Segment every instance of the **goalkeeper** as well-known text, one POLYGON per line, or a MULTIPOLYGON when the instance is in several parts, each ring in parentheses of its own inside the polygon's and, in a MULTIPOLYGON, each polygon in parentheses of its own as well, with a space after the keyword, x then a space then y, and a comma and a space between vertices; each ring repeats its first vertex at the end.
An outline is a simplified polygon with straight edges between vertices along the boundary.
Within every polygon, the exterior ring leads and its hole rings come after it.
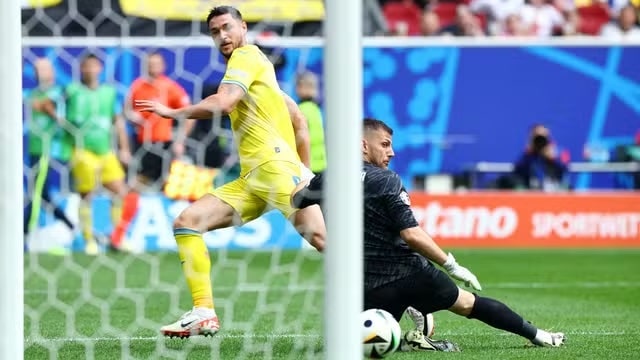
MULTIPOLYGON (((364 119, 362 139, 363 164, 362 177, 364 188, 364 304, 366 309, 377 308, 388 310, 398 321, 405 310, 410 306, 425 314, 446 310, 471 319, 477 319, 493 327, 519 335, 531 341, 534 345, 558 347, 564 343, 564 334, 548 332, 535 327, 500 301, 478 295, 458 287, 451 278, 461 281, 477 290, 481 290, 481 286, 476 276, 468 269, 458 264, 453 255, 445 253, 418 224, 411 209, 409 197, 398 175, 387 168, 394 153, 392 146, 393 130, 380 120, 364 119), (446 273, 435 267, 433 262, 445 269, 446 273)), ((292 204, 297 207, 319 204, 322 198, 322 174, 298 185, 292 195, 292 204)), ((405 335, 405 340, 410 344, 416 344, 411 332, 405 335)))

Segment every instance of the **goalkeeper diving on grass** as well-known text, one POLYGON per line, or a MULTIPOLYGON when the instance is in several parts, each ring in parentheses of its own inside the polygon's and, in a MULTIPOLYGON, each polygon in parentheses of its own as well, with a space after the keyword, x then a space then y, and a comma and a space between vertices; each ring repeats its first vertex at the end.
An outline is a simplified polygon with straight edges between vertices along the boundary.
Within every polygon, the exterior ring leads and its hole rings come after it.
MULTIPOLYGON (((468 269, 460 265, 451 253, 445 253, 429 235, 418 225, 410 206, 410 200, 399 176, 387 168, 394 154, 392 143, 393 130, 382 121, 374 119, 365 119, 363 123, 362 153, 363 157, 362 177, 364 193, 364 309, 378 308, 389 311, 398 321, 407 308, 412 307, 424 314, 447 310, 470 319, 477 319, 493 327, 522 336, 535 345, 557 347, 564 344, 565 336, 559 332, 550 332, 537 328, 502 302, 470 292, 457 286, 453 279, 460 281, 478 291, 482 289, 477 277, 468 269), (446 270, 439 270, 434 263, 446 270)), ((323 174, 319 174, 310 180, 300 183, 292 194, 292 205, 299 208, 322 204, 323 174)), ((414 348, 424 347, 423 335, 409 332, 405 336, 404 341, 414 348)))

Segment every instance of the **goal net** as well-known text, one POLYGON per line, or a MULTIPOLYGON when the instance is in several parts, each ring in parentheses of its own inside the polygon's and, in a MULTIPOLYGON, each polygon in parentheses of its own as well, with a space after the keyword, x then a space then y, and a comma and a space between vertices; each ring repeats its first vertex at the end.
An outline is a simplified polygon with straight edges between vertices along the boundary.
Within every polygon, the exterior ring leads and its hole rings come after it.
MULTIPOLYGON (((155 51, 165 59, 167 76, 182 85, 193 103, 213 92, 226 67, 208 35, 203 19, 211 6, 219 2, 166 0, 158 1, 109 0, 23 0, 23 90, 25 122, 24 203, 32 208, 28 218, 24 267, 25 323, 25 359, 187 359, 293 359, 322 357, 322 325, 323 273, 321 256, 310 249, 286 220, 277 212, 271 212, 241 227, 207 233, 204 237, 211 254, 214 299, 223 330, 213 338, 165 339, 159 333, 160 326, 173 322, 193 304, 178 260, 171 221, 198 195, 233 178, 236 168, 229 128, 225 118, 216 118, 195 129, 186 141, 184 155, 174 163, 172 148, 158 150, 147 143, 133 149, 126 176, 133 181, 145 154, 153 153, 164 159, 166 178, 150 186, 141 196, 135 218, 129 227, 126 238, 137 254, 115 253, 102 242, 98 256, 87 255, 78 217, 80 199, 70 173, 70 158, 60 155, 59 143, 51 134, 61 129, 34 125, 34 93, 39 86, 34 65, 43 57, 53 64, 56 84, 63 88, 80 80, 80 61, 87 53, 95 54, 103 65, 100 82, 116 88, 118 103, 123 104, 133 81, 147 71, 146 56, 155 51), (42 157, 29 146, 30 137, 52 138, 50 156, 42 157), (161 186, 168 181, 185 193, 169 191, 161 186), (71 227, 61 220, 60 211, 70 220, 71 227)), ((295 40, 296 35, 317 35, 324 12, 322 0, 288 1, 226 1, 239 7, 250 26, 250 35, 274 61, 282 89, 294 96, 294 77, 300 70, 320 71, 319 49, 295 40), (283 42, 297 45, 289 48, 269 45, 283 42)), ((115 227, 110 218, 111 195, 101 186, 91 201, 95 237, 108 237, 115 227)), ((126 118, 130 142, 135 144, 135 126, 126 118)), ((64 129, 72 136, 79 136, 74 128, 64 129)))

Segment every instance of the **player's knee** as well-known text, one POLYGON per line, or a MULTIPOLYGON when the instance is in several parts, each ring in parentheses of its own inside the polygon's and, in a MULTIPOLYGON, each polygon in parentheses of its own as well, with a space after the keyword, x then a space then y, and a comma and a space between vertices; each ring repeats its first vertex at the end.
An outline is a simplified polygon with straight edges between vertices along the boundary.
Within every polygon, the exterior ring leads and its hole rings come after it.
POLYGON ((176 218, 173 223, 173 229, 187 229, 200 230, 197 225, 199 225, 197 220, 198 218, 193 210, 189 208, 187 208, 180 213, 176 218))
POLYGON ((311 228, 298 228, 299 234, 304 238, 315 248, 320 252, 324 251, 325 244, 326 232, 324 227, 315 227, 311 228))
POLYGON ((319 252, 323 252, 325 248, 325 242, 324 237, 320 238, 319 237, 310 241, 310 244, 319 252))
POLYGON ((469 316, 473 309, 475 303, 475 299, 476 299, 474 294, 466 290, 459 288, 458 296, 456 301, 452 307, 449 310, 459 315, 464 316, 469 316))
POLYGON ((301 236, 308 241, 310 245, 311 245, 315 248, 320 252, 324 251, 325 243, 326 233, 320 229, 298 228, 298 231, 301 236))

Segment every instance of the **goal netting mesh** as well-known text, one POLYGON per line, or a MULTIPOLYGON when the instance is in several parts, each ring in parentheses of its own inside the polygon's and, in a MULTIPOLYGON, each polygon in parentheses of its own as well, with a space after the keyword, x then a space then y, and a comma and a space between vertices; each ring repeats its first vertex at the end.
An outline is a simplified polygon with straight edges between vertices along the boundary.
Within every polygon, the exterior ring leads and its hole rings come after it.
MULTIPOLYGON (((271 212, 241 227, 208 233, 205 238, 211 254, 214 299, 223 330, 213 338, 167 339, 160 336, 159 327, 173 322, 192 306, 172 236, 172 221, 188 204, 189 195, 170 199, 159 186, 142 194, 136 216, 127 233, 127 240, 140 252, 134 255, 111 252, 103 244, 99 256, 88 256, 83 252, 84 242, 78 226, 79 197, 71 179, 69 164, 53 156, 48 159, 48 178, 43 182, 37 175, 44 169, 25 156, 25 203, 34 205, 35 212, 25 255, 25 359, 284 359, 317 358, 322 356, 322 258, 305 243, 279 213, 271 212), (71 230, 53 214, 57 205, 76 227, 71 230), (41 199, 44 186, 51 192, 48 201, 41 199)), ((37 85, 33 63, 40 58, 47 58, 54 66, 57 84, 63 87, 80 79, 80 58, 89 52, 98 56, 104 65, 100 81, 116 88, 119 101, 123 102, 133 80, 145 71, 145 55, 155 50, 165 57, 168 76, 182 85, 193 102, 207 96, 221 79, 225 66, 207 33, 203 18, 216 1, 50 0, 23 0, 23 93, 26 100, 37 85)), ((279 38, 317 33, 324 12, 322 0, 270 1, 227 1, 240 8, 250 22, 250 38, 279 38)), ((233 177, 234 166, 228 127, 222 118, 209 121, 204 135, 189 137, 183 163, 205 175, 205 182, 213 179, 217 185, 233 177)), ((263 46, 275 64, 284 90, 292 94, 292 75, 303 69, 319 70, 318 49, 299 50, 288 57, 282 47, 263 46)), ((109 213, 110 195, 101 188, 92 201, 94 233, 107 236, 113 229, 109 213)), ((159 151, 144 146, 135 150, 128 169, 128 179, 132 180, 144 151, 159 151)), ((31 103, 25 100, 25 144, 33 113, 31 103)), ((171 159, 171 149, 159 154, 171 159)))

